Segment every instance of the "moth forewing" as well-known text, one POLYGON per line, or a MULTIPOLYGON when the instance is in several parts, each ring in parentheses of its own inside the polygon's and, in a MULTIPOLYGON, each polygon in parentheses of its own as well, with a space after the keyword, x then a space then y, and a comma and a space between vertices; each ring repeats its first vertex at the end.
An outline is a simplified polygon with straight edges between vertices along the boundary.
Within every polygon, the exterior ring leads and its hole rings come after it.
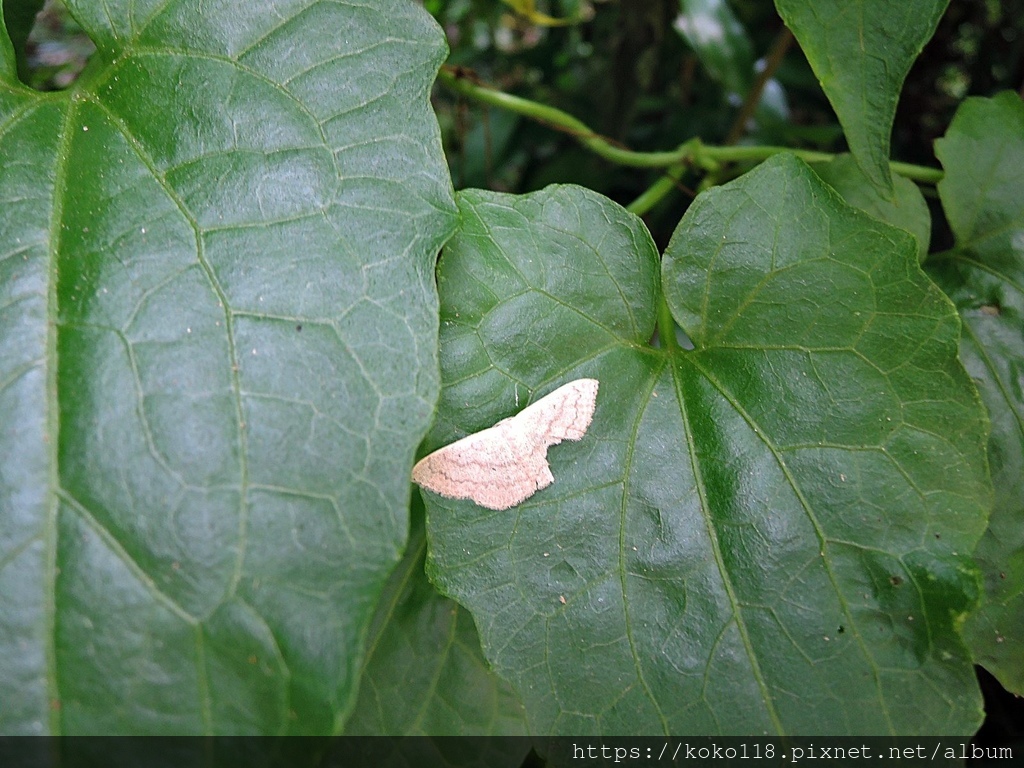
POLYGON ((580 440, 586 433, 594 413, 599 382, 595 379, 579 379, 562 386, 529 406, 516 415, 498 422, 494 426, 463 438, 426 456, 413 467, 412 480, 421 486, 448 498, 469 499, 486 508, 500 510, 517 505, 554 481, 546 456, 548 447, 566 440, 580 440))

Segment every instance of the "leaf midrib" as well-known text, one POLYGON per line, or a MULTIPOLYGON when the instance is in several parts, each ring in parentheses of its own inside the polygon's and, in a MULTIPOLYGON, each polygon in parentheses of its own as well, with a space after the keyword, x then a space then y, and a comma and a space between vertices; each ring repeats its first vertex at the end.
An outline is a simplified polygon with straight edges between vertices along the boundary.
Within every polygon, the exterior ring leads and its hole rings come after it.
MULTIPOLYGON (((748 425, 751 430, 771 453, 776 463, 801 506, 813 528, 822 552, 822 564, 841 608, 856 638, 863 657, 871 668, 878 696, 878 703, 888 725, 890 734, 896 733, 879 676, 880 671, 850 610, 847 599, 841 589, 827 552, 832 540, 827 537, 807 498, 786 464, 780 450, 756 421, 720 381, 695 358, 691 357, 693 366, 719 393, 748 425)), ((715 555, 737 617, 752 664, 757 663, 740 617, 740 604, 732 590, 718 546, 717 538, 709 526, 709 533, 712 537, 715 555)), ((687 422, 687 433, 690 438, 691 452, 695 478, 699 477, 696 456, 692 449, 693 441, 687 422)), ((707 509, 703 483, 697 482, 697 488, 707 509)), ((780 735, 786 734, 777 720, 780 735)), ((758 666, 758 684, 763 683, 758 666)), ((677 394, 681 406, 683 402, 680 390, 677 394)), ((708 515, 709 524, 714 520, 708 515)), ((766 692, 766 701, 771 701, 766 692)), ((769 707, 774 715, 774 706, 769 707)))
MULTIPOLYGON (((629 605, 626 559, 626 546, 627 515, 630 500, 629 496, 634 450, 646 407, 642 407, 638 409, 627 445, 627 450, 624 464, 620 510, 618 550, 618 571, 622 594, 625 630, 636 675, 647 697, 654 707, 666 737, 671 735, 671 727, 658 701, 646 680, 634 637, 629 605)), ((666 353, 662 359, 662 364, 650 374, 648 391, 642 402, 647 405, 652 400, 651 395, 665 369, 671 362, 671 357, 666 353)))
MULTIPOLYGON (((60 232, 67 190, 68 167, 71 163, 71 138, 81 102, 87 103, 101 111, 124 140, 193 232, 195 239, 195 257, 223 311, 239 454, 239 511, 238 550, 234 569, 226 589, 226 595, 234 595, 240 580, 247 551, 248 503, 248 451, 241 397, 240 369, 235 342, 231 305, 203 251, 202 228, 185 203, 158 170, 155 164, 125 125, 102 101, 90 94, 83 100, 70 99, 65 118, 54 186, 54 200, 50 230, 50 276, 48 318, 59 318, 58 280, 60 255, 60 232)), ((59 459, 60 420, 57 345, 58 323, 49 322, 47 355, 48 425, 50 460, 50 508, 47 530, 48 551, 46 596, 48 601, 47 612, 50 622, 46 632, 50 673, 47 685, 50 701, 59 701, 59 670, 56 649, 56 580, 59 567, 57 560, 57 520, 62 496, 72 501, 76 496, 62 486, 59 459)), ((197 635, 196 675, 200 693, 199 705, 206 733, 213 734, 212 695, 205 662, 205 649, 200 622, 195 624, 197 635)), ((108 546, 113 542, 120 544, 113 532, 103 527, 95 517, 87 514, 86 518, 109 535, 108 546)), ((51 733, 59 733, 59 709, 50 707, 51 733)), ((83 514, 83 508, 73 504, 79 515, 83 514)), ((135 562, 122 555, 122 560, 129 564, 135 562)))
MULTIPOLYGON (((57 561, 59 498, 61 483, 59 462, 60 416, 58 379, 57 335, 59 257, 63 216, 67 187, 67 168, 69 160, 73 118, 77 111, 75 101, 68 101, 66 106, 54 176, 53 201, 49 230, 47 316, 47 336, 45 356, 46 372, 46 438, 48 442, 48 479, 47 498, 49 502, 45 526, 46 556, 44 579, 45 614, 48 625, 44 629, 47 665, 46 685, 48 703, 60 704, 60 687, 56 643, 57 608, 56 604, 58 565, 57 561)), ((61 714, 63 707, 50 705, 49 710, 49 735, 63 735, 61 714)))
MULTIPOLYGON (((681 374, 683 360, 672 359, 670 363, 673 384, 678 405, 695 484, 704 516, 705 524, 714 559, 733 612, 733 617, 742 641, 753 675, 762 695, 762 699, 768 715, 779 735, 785 734, 785 730, 766 681, 761 670, 759 658, 755 651, 741 611, 742 605, 735 593, 730 574, 723 557, 717 531, 710 511, 710 502, 696 450, 695 441, 684 396, 681 374)), ((692 354, 683 359, 693 360, 695 369, 704 373, 696 363, 692 354)))

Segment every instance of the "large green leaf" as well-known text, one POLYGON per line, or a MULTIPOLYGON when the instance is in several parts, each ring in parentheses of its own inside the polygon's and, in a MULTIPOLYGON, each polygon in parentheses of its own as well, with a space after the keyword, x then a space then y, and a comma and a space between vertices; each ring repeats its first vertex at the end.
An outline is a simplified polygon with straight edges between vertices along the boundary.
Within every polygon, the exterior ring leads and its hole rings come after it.
POLYGON ((1012 691, 1024 696, 1024 179, 1024 104, 1016 94, 1005 93, 993 99, 968 99, 960 108, 945 137, 937 142, 937 153, 946 171, 938 189, 958 246, 933 265, 932 272, 957 304, 963 321, 961 357, 978 386, 992 421, 989 455, 996 501, 987 531, 975 552, 985 576, 986 603, 967 625, 968 637, 978 659, 1012 691))
POLYGON ((181 2, 79 0, 68 5, 99 47, 91 69, 69 93, 42 96, 22 88, 7 69, 0 84, 0 423, 0 701, 0 731, 11 733, 265 733, 338 731, 353 701, 367 627, 381 588, 406 543, 409 469, 437 390, 434 256, 453 226, 454 206, 427 90, 446 50, 440 30, 415 3, 391 0, 370 5, 308 0, 181 2))
POLYGON ((778 11, 797 39, 843 127, 851 152, 872 183, 887 194, 891 194, 892 182, 889 166, 890 135, 901 88, 912 64, 933 34, 950 0, 914 0, 910 3, 887 0, 775 0, 778 11))
POLYGON ((462 225, 440 259, 442 398, 431 447, 494 423, 566 381, 588 375, 600 379, 596 414, 585 438, 549 449, 554 483, 514 509, 497 512, 428 494, 429 571, 437 584, 474 613, 485 655, 523 698, 534 733, 971 733, 980 721, 980 696, 957 626, 978 599, 978 576, 967 555, 984 529, 989 491, 985 462, 986 418, 957 356, 958 319, 950 302, 919 270, 913 238, 848 207, 800 161, 779 155, 739 180, 699 197, 681 223, 665 255, 664 278, 672 313, 696 346, 688 352, 669 339, 659 349, 649 346, 659 291, 657 253, 641 222, 597 194, 562 186, 519 198, 481 192, 459 194, 462 225))
MULTIPOLYGON (((380 602, 370 633, 366 666, 362 677, 358 702, 346 726, 346 735, 437 736, 468 735, 526 735, 523 707, 507 684, 490 671, 481 651, 478 636, 469 613, 450 600, 439 595, 424 574, 426 546, 422 504, 413 500, 413 524, 406 556, 392 574, 380 602)), ((503 764, 518 768, 530 745, 521 739, 503 764)))

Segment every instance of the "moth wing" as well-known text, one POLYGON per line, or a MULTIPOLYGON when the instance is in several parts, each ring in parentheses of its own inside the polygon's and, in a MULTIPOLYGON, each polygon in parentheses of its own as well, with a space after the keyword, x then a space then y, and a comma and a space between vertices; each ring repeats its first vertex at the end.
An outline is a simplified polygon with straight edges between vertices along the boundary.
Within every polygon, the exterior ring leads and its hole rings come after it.
POLYGON ((430 454, 419 461, 413 468, 412 480, 423 487, 446 498, 470 499, 481 506, 496 510, 508 509, 524 501, 539 489, 551 484, 553 479, 541 446, 533 446, 515 438, 516 428, 507 421, 457 441, 430 454))
POLYGON ((599 383, 596 379, 583 378, 573 381, 560 387, 526 408, 510 420, 516 422, 523 433, 533 435, 546 446, 554 445, 566 440, 579 440, 585 435, 594 414, 599 383))
POLYGON ((546 456, 548 447, 566 440, 580 440, 587 431, 595 410, 598 381, 594 379, 580 379, 562 386, 514 416, 429 454, 414 466, 412 475, 413 481, 435 493, 449 498, 469 499, 486 508, 501 510, 517 505, 554 481, 546 456))

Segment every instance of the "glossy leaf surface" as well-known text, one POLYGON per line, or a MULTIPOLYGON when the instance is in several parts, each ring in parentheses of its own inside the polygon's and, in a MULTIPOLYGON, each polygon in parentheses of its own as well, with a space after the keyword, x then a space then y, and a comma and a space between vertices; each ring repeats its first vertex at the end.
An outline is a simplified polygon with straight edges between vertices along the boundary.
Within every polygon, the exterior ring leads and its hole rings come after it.
POLYGON ((446 48, 440 31, 419 7, 399 0, 367 5, 326 2, 80 2, 70 9, 100 48, 89 71, 70 92, 46 96, 19 86, 7 66, 0 86, 0 409, 0 701, 0 731, 8 733, 328 733, 339 730, 354 697, 366 630, 381 589, 406 540, 411 458, 430 420, 436 388, 434 259, 453 224, 451 191, 427 92, 446 48))
POLYGON ((641 222, 606 199, 578 188, 555 187, 520 198, 474 191, 459 194, 462 227, 446 248, 438 270, 442 305, 442 400, 428 449, 491 425, 567 381, 586 376, 601 380, 595 416, 585 439, 549 449, 553 484, 512 510, 497 512, 427 494, 430 574, 439 585, 473 612, 487 658, 521 695, 536 733, 971 733, 980 720, 980 696, 956 625, 978 600, 978 576, 967 556, 984 529, 989 492, 984 455, 987 420, 957 356, 958 321, 952 305, 918 268, 913 238, 848 207, 801 162, 781 155, 729 185, 703 194, 687 212, 666 252, 663 270, 668 306, 696 349, 650 345, 660 288, 657 253, 641 222))

